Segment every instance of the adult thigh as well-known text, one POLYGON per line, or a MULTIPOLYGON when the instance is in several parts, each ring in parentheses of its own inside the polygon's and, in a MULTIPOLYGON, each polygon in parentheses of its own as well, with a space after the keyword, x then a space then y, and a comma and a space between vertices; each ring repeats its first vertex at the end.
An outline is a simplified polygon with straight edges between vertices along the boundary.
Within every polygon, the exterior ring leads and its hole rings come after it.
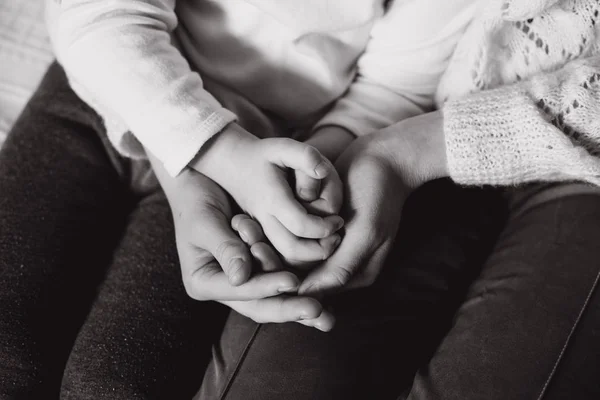
POLYGON ((426 361, 447 329, 453 313, 464 293, 466 286, 489 252, 505 220, 505 203, 497 192, 475 189, 467 190, 456 187, 448 181, 436 181, 412 195, 406 205, 396 244, 380 277, 373 287, 337 296, 330 304, 338 319, 336 328, 328 334, 297 324, 257 324, 234 312, 228 320, 221 340, 215 351, 197 399, 242 399, 246 400, 291 399, 395 399, 399 393, 410 386, 418 366, 426 361))
MULTIPOLYGON (((540 186, 519 190, 510 195, 513 205, 510 219, 493 253, 470 288, 467 297, 457 312, 452 326, 430 361, 417 374, 408 399, 531 399, 552 398, 553 380, 571 376, 571 381, 561 381, 556 388, 568 393, 568 398, 587 399, 598 398, 585 391, 598 379, 598 364, 588 362, 595 370, 579 376, 589 381, 579 382, 560 365, 575 344, 580 356, 598 358, 597 333, 600 321, 587 320, 587 325, 578 325, 589 310, 589 301, 596 288, 600 267, 597 257, 598 241, 600 234, 600 190, 581 185, 540 186), (586 347, 586 340, 597 353, 593 355, 582 352, 586 347)), ((587 365, 570 357, 570 365, 587 365)))
POLYGON ((78 336, 67 364, 60 398, 81 400, 120 399, 190 399, 198 387, 210 358, 211 345, 217 341, 229 310, 215 302, 198 302, 187 296, 182 281, 175 242, 175 234, 169 205, 163 193, 158 191, 143 199, 130 216, 127 228, 105 277, 89 315, 78 336))
POLYGON ((63 369, 76 334, 95 294, 95 288, 109 262, 113 248, 123 227, 128 206, 127 196, 99 138, 100 120, 94 112, 83 104, 69 88, 62 70, 56 64, 50 68, 41 85, 12 130, 0 153, 0 350, 0 399, 57 398, 63 369))

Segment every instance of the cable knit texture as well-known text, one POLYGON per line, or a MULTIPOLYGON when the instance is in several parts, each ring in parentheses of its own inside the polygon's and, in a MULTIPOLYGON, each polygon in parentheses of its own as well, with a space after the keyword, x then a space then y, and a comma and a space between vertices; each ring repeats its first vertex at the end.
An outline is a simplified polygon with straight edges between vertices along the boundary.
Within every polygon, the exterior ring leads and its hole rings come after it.
POLYGON ((554 0, 500 1, 480 1, 477 15, 458 44, 448 69, 441 80, 436 99, 439 105, 444 103, 445 133, 450 174, 459 183, 473 185, 485 184, 508 185, 534 181, 581 180, 600 185, 600 98, 600 68, 598 20, 600 5, 598 0, 554 0))

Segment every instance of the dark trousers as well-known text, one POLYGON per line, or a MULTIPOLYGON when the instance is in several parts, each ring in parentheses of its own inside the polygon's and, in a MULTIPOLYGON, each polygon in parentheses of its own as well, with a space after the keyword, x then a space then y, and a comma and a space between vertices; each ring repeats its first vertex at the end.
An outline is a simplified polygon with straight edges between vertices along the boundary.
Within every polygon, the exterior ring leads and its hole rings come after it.
POLYGON ((556 187, 536 186, 505 196, 494 190, 461 189, 444 180, 426 186, 409 199, 396 246, 378 282, 371 288, 337 296, 328 303, 339 317, 338 326, 327 334, 296 324, 257 324, 214 303, 193 301, 183 292, 169 207, 162 192, 156 186, 141 184, 139 165, 120 158, 106 145, 101 120, 70 91, 61 68, 53 65, 0 152, 0 399, 190 399, 202 384, 198 399, 397 399, 524 399, 599 398, 600 298, 595 289, 600 269, 595 245, 600 234, 600 199, 597 192, 577 184, 548 197, 556 187))

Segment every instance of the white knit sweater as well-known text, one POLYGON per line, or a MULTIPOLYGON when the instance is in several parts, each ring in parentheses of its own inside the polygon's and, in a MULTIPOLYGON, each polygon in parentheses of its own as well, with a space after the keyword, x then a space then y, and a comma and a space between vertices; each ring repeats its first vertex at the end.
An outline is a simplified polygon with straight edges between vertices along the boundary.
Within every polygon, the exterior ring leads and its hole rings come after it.
POLYGON ((600 185, 600 99, 600 37, 598 23, 600 4, 599 0, 481 0, 475 18, 458 45, 448 68, 440 83, 437 98, 439 105, 447 101, 444 107, 446 144, 451 177, 459 183, 505 185, 536 181, 581 180, 600 185))

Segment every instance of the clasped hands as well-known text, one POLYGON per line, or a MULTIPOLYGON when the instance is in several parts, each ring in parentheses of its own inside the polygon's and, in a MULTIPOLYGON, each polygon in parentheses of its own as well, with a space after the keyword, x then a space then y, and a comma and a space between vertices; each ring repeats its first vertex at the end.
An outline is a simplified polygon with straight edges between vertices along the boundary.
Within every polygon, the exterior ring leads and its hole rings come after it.
POLYGON ((247 136, 242 130, 217 137, 192 164, 194 170, 186 170, 178 177, 177 196, 165 188, 174 216, 178 248, 184 284, 189 295, 196 300, 215 300, 258 322, 296 322, 325 331, 332 329, 336 319, 317 299, 330 292, 371 285, 377 278, 396 235, 404 202, 412 190, 428 180, 447 175, 441 111, 406 120, 376 133, 355 140, 336 161, 335 167, 313 147, 288 139, 257 139, 247 136), (234 216, 233 206, 236 202, 245 214, 234 216), (290 187, 290 174, 294 175, 295 188, 290 187), (299 280, 297 271, 302 271, 303 279, 299 280), (342 181, 344 193, 342 205, 342 181))

